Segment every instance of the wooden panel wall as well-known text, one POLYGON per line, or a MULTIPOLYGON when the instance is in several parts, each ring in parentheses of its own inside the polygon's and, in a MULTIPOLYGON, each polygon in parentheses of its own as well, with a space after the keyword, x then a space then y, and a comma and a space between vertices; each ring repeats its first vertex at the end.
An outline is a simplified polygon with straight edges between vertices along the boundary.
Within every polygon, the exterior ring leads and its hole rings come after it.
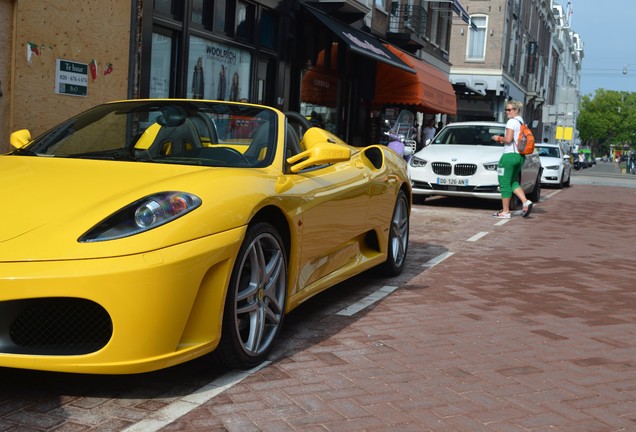
POLYGON ((11 52, 13 25, 13 0, 0 0, 0 95, 0 152, 4 152, 8 148, 10 101, 11 52))
POLYGON ((100 103, 112 100, 123 99, 127 97, 131 17, 132 13, 131 2, 127 0, 84 0, 80 2, 69 0, 14 0, 17 15, 13 46, 15 53, 15 80, 12 93, 12 121, 9 126, 13 130, 28 128, 34 137, 62 120, 100 103), (94 81, 88 76, 88 93, 86 97, 55 94, 56 58, 89 64, 93 58, 97 63, 97 77, 94 81), (27 61, 27 47, 29 42, 37 45, 41 55, 32 55, 30 65, 27 61), (112 73, 104 75, 108 63, 112 63, 112 73))

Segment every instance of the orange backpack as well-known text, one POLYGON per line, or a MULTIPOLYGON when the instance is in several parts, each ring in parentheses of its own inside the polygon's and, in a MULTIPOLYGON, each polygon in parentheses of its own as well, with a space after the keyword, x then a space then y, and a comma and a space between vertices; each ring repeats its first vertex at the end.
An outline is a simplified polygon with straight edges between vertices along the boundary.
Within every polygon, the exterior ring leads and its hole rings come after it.
POLYGON ((531 131, 526 124, 517 119, 521 124, 519 136, 517 142, 517 149, 520 154, 524 155, 533 154, 535 147, 535 139, 531 131))

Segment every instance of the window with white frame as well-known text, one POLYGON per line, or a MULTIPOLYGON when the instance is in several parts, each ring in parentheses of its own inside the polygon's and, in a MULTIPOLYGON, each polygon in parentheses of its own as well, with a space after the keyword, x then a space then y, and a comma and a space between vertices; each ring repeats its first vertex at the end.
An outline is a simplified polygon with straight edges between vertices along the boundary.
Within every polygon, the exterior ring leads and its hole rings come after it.
POLYGON ((481 15, 472 15, 470 18, 474 27, 470 28, 469 33, 466 60, 484 60, 486 52, 487 16, 481 15))

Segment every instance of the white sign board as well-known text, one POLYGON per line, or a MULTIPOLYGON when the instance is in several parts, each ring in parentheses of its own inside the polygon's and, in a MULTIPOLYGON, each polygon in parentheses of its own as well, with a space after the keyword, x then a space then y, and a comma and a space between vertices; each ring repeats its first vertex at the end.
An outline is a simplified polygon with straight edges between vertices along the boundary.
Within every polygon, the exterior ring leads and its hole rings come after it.
POLYGON ((58 94, 63 94, 75 96, 87 96, 88 84, 88 64, 59 59, 56 59, 56 73, 55 92, 58 94))

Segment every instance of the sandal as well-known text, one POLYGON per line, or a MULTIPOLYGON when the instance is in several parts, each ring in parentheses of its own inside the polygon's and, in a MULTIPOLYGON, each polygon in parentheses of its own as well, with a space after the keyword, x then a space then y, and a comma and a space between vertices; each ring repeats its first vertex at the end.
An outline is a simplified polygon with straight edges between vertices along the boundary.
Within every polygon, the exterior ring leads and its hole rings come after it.
POLYGON ((528 217, 532 211, 532 210, 534 204, 532 201, 528 200, 523 205, 522 217, 528 217))
POLYGON ((496 218, 503 219, 510 219, 511 217, 511 216, 510 212, 506 212, 501 211, 494 213, 492 216, 496 218))

